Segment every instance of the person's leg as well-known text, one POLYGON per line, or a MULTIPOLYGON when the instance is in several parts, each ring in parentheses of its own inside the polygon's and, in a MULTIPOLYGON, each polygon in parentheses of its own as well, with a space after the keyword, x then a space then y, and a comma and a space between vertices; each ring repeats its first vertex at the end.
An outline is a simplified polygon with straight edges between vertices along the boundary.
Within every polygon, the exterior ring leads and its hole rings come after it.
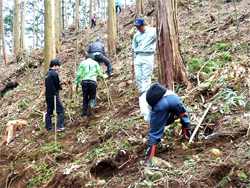
POLYGON ((152 164, 151 159, 154 157, 155 153, 156 146, 160 141, 164 131, 164 128, 168 119, 169 115, 168 103, 164 102, 166 101, 163 101, 159 102, 155 105, 151 115, 150 130, 148 134, 149 134, 147 146, 147 150, 145 156, 145 160, 144 165, 151 166, 152 164))
POLYGON ((102 54, 98 55, 97 59, 102 62, 107 66, 107 71, 109 76, 113 75, 112 74, 111 62, 107 57, 102 54))
POLYGON ((92 18, 91 23, 91 28, 90 28, 91 30, 94 24, 94 20, 92 18))
POLYGON ((134 61, 134 68, 136 81, 138 88, 141 94, 142 92, 142 63, 139 55, 137 55, 134 61))
POLYGON ((88 103, 92 103, 91 104, 92 109, 94 106, 96 94, 96 90, 97 86, 96 83, 90 83, 89 86, 89 99, 88 103))
POLYGON ((88 84, 83 81, 82 80, 81 86, 82 84, 83 98, 82 110, 82 114, 84 117, 87 113, 88 99, 88 84))
POLYGON ((120 4, 119 6, 120 14, 122 12, 120 4))
POLYGON ((116 6, 116 13, 117 15, 118 6, 116 6))
POLYGON ((94 25, 93 27, 94 29, 96 25, 96 21, 93 21, 94 25))
POLYGON ((154 60, 154 56, 153 55, 151 56, 144 56, 142 59, 142 79, 141 77, 142 81, 141 80, 142 84, 142 92, 143 92, 149 89, 149 88, 151 84, 151 78, 153 71, 154 60))
POLYGON ((52 130, 53 127, 51 119, 51 115, 53 114, 54 106, 54 99, 52 98, 46 98, 47 106, 46 122, 46 127, 45 125, 46 130, 52 130))
POLYGON ((64 127, 64 117, 65 111, 61 102, 59 98, 56 98, 56 111, 58 115, 58 123, 57 127, 60 128, 64 127))

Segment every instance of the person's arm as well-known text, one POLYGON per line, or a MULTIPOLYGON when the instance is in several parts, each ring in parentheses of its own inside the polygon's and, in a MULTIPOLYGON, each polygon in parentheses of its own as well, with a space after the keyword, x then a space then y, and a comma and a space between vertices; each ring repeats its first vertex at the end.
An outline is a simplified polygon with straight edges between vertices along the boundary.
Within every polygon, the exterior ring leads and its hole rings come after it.
POLYGON ((105 48, 102 44, 102 53, 105 57, 105 48))
POLYGON ((77 73, 77 77, 75 83, 76 84, 80 83, 81 77, 82 77, 83 69, 83 63, 81 63, 78 69, 77 73))
POLYGON ((61 86, 58 73, 56 72, 54 75, 54 84, 56 89, 61 90, 62 90, 62 86, 61 86))
POLYGON ((89 45, 87 52, 90 53, 91 53, 91 45, 89 45))
POLYGON ((133 51, 137 48, 137 44, 135 38, 137 37, 134 36, 132 44, 132 52, 134 56, 134 59, 136 57, 136 53, 133 51))

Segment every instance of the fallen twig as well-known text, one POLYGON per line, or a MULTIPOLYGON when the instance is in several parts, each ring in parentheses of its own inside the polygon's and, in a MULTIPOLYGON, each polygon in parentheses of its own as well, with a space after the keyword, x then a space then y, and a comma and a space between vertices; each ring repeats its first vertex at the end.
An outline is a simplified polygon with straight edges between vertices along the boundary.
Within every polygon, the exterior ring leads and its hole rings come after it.
POLYGON ((191 143, 193 139, 201 124, 203 120, 208 112, 208 111, 212 105, 212 103, 209 103, 209 104, 201 119, 200 120, 200 121, 196 127, 189 141, 189 143, 191 143))
POLYGON ((119 169, 129 162, 131 159, 129 159, 129 160, 122 164, 118 169, 119 169))
POLYGON ((30 144, 29 144, 22 149, 17 155, 15 158, 15 159, 20 155, 18 154, 22 153, 22 151, 26 149, 26 148, 32 144, 31 142, 30 144))

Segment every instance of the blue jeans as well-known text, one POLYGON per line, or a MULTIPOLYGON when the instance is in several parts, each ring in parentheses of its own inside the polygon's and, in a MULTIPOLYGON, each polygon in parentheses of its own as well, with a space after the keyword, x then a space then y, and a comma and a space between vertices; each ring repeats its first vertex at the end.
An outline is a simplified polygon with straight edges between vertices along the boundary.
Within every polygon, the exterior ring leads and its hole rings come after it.
POLYGON ((188 128, 191 126, 189 116, 187 112, 187 110, 185 106, 180 100, 178 96, 174 94, 172 94, 165 97, 164 97, 153 107, 151 117, 150 128, 148 141, 155 142, 159 143, 164 131, 164 127, 166 126, 170 114, 175 114, 173 115, 179 116, 184 113, 186 112, 187 116, 182 117, 181 120, 182 128, 188 128))
MULTIPOLYGON (((54 106, 54 98, 46 98, 47 106, 46 123, 46 129, 48 130, 50 130, 54 127, 53 126, 51 119, 51 115, 53 114, 54 106)), ((64 126, 64 117, 65 111, 58 97, 56 97, 56 112, 58 115, 58 121, 57 128, 60 128, 64 126)))

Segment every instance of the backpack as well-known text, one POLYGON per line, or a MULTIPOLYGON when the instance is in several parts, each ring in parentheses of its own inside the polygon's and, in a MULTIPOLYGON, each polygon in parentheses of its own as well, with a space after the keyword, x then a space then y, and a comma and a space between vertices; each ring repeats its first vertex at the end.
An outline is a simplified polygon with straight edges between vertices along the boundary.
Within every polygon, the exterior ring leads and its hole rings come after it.
POLYGON ((165 87, 158 82, 155 82, 155 83, 151 85, 146 94, 146 100, 149 105, 153 108, 159 101, 161 99, 168 89, 168 88, 165 87))

